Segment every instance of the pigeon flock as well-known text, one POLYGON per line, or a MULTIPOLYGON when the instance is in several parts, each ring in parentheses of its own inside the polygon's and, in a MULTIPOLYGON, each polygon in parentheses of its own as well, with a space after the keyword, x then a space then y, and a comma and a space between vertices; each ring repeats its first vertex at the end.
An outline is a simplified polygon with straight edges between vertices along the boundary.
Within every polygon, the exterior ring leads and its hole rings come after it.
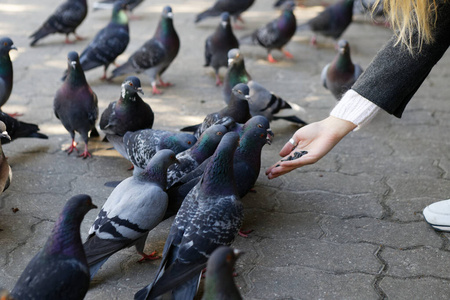
MULTIPOLYGON (((286 48, 299 31, 309 30, 318 52, 317 34, 325 37, 322 43, 335 44, 338 39, 336 57, 322 68, 321 83, 338 100, 363 72, 363 68, 351 60, 349 42, 340 39, 352 20, 353 0, 338 0, 305 24, 297 24, 296 14, 302 13, 294 1, 277 1, 274 5, 280 10, 278 16, 262 25, 242 20, 257 0, 214 0, 206 10, 199 10, 189 24, 178 24, 176 20, 177 8, 169 5, 152 7, 151 1, 105 0, 91 4, 86 0, 64 0, 54 10, 48 9, 48 17, 36 31, 29 34, 31 48, 24 55, 31 55, 37 47, 60 47, 61 58, 67 59, 67 64, 59 66, 63 77, 50 94, 53 99, 52 116, 57 118, 70 135, 70 145, 66 150, 67 154, 80 151, 77 147, 76 132, 84 143, 79 162, 87 164, 96 157, 96 150, 88 150, 89 140, 97 138, 99 143, 107 143, 132 165, 132 175, 115 183, 87 233, 87 239, 82 242, 80 228, 85 215, 95 207, 90 195, 80 194, 68 199, 45 243, 26 266, 14 286, 8 287, 11 299, 83 299, 89 291, 90 282, 112 255, 133 245, 143 261, 150 260, 159 265, 153 280, 135 291, 134 299, 160 299, 165 296, 174 299, 243 299, 233 279, 235 261, 243 252, 229 247, 238 236, 251 237, 243 230, 245 197, 255 186, 262 168, 261 159, 264 147, 271 144, 274 137, 270 124, 278 120, 291 132, 307 123, 298 116, 306 112, 297 103, 300 99, 283 99, 284 86, 277 87, 276 95, 260 82, 268 79, 246 68, 245 58, 255 59, 252 49, 263 46, 268 57, 258 57, 270 68, 277 69, 279 61, 272 56, 274 50, 281 51, 289 62, 296 63, 297 53, 290 53, 286 48), (164 89, 173 85, 161 78, 173 64, 180 64, 183 51, 182 37, 176 32, 179 26, 191 26, 193 30, 209 31, 206 40, 197 42, 198 53, 204 53, 204 61, 195 62, 200 67, 211 67, 218 94, 210 95, 211 101, 217 101, 222 108, 202 116, 203 121, 188 123, 178 131, 167 130, 158 122, 157 103, 147 99, 163 93, 183 97, 182 89, 164 89), (146 42, 138 48, 128 47, 134 36, 132 12, 145 20, 142 4, 159 10, 157 27, 149 28, 146 42), (161 223, 173 217, 161 255, 156 251, 144 253, 149 233, 161 223), (76 32, 86 18, 96 19, 96 10, 109 10, 109 22, 98 20, 100 30, 83 39, 76 32), (104 99, 95 89, 104 84, 118 96, 114 99, 104 99), (88 80, 85 72, 102 67, 103 75, 96 81, 88 80), (203 290, 199 293, 199 282, 205 277, 203 290), (144 89, 150 90, 152 95, 144 95, 144 89), (75 35, 75 43, 69 39, 70 34, 75 35), (56 35, 49 43, 47 36, 56 35), (66 36, 58 41, 60 33, 66 36)), ((13 83, 18 79, 13 76, 14 65, 9 51, 21 49, 6 35, 0 41, 0 194, 13 184, 14 166, 10 166, 1 146, 20 138, 50 139, 37 125, 19 120, 20 116, 3 112, 14 92, 13 83)), ((163 104, 170 107, 170 99, 163 104)))

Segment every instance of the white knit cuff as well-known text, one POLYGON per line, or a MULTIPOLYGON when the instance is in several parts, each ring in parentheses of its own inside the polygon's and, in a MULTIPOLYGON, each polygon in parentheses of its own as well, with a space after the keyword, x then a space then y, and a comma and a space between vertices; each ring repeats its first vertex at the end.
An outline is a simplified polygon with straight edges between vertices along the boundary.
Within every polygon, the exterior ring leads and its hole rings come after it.
POLYGON ((355 130, 359 129, 370 122, 380 110, 381 108, 372 102, 360 95, 355 91, 350 89, 346 92, 330 114, 332 116, 349 121, 353 123, 358 126, 355 130))

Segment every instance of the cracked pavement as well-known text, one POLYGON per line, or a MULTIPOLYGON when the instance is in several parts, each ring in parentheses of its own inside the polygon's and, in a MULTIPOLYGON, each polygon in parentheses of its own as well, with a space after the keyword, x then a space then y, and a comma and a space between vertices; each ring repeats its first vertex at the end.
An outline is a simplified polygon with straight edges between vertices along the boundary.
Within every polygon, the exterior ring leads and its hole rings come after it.
MULTIPOLYGON (((423 221, 422 210, 426 205, 450 196, 450 157, 449 150, 450 108, 448 104, 450 57, 445 55, 428 77, 407 108, 401 121, 382 112, 365 128, 352 133, 319 162, 270 181, 264 175, 264 169, 278 160, 278 152, 297 128, 283 121, 273 121, 274 142, 263 149, 261 174, 253 192, 244 197, 245 213, 244 229, 255 229, 248 238, 237 237, 233 246, 247 252, 238 260, 236 280, 244 299, 447 299, 450 292, 450 272, 447 264, 450 259, 449 234, 436 232, 423 221)), ((10 36, 19 50, 11 53, 15 72, 13 93, 3 109, 7 113, 19 112, 24 114, 19 120, 38 124, 49 140, 19 139, 3 147, 13 171, 13 180, 9 189, 0 196, 0 287, 11 289, 28 262, 43 245, 62 207, 71 196, 82 193, 90 194, 95 204, 101 207, 112 190, 103 183, 131 177, 130 164, 98 139, 92 139, 88 145, 94 158, 82 159, 61 151, 70 145, 70 137, 52 111, 53 97, 66 66, 66 54, 72 50, 81 51, 110 17, 109 11, 92 11, 92 0, 87 18, 76 32, 87 39, 67 46, 62 35, 49 36, 30 49, 28 36, 41 24, 60 1, 5 0, 0 7, 0 36, 10 36)), ((212 69, 202 67, 204 39, 218 26, 219 18, 212 18, 194 25, 194 15, 211 4, 210 0, 175 0, 170 2, 174 12, 174 22, 181 39, 181 48, 178 56, 162 78, 176 85, 153 97, 149 80, 145 75, 140 75, 145 94, 144 99, 155 112, 154 128, 175 130, 201 121, 206 114, 224 106, 220 88, 216 88, 212 69)), ((254 79, 285 99, 306 108, 301 117, 310 123, 326 117, 336 102, 331 93, 320 85, 320 71, 335 55, 332 40, 320 38, 318 50, 309 45, 310 32, 298 32, 286 48, 296 57, 289 61, 277 52, 273 52, 279 63, 272 65, 266 62, 266 50, 255 46, 242 46, 247 69, 254 79)), ((160 261, 136 263, 140 257, 132 247, 116 254, 99 270, 85 299, 131 299, 134 293, 152 280, 160 261)), ((371 24, 369 19, 359 15, 342 36, 350 42, 353 60, 365 67, 391 34, 389 29, 371 24)), ((119 65, 152 35, 166 0, 146 1, 133 12, 139 18, 130 22, 131 43, 117 61, 119 65)), ((99 68, 86 73, 88 81, 98 96, 101 113, 111 101, 118 100, 122 77, 110 83, 99 81, 103 69, 99 68)), ((259 0, 242 16, 246 21, 244 30, 234 32, 241 37, 279 14, 272 8, 273 0, 259 0)), ((149 233, 145 250, 161 252, 171 223, 171 217, 149 233)), ((295 11, 299 23, 313 16, 321 9, 315 1, 309 0, 295 11)), ((83 240, 99 210, 88 213, 80 228, 83 240)))

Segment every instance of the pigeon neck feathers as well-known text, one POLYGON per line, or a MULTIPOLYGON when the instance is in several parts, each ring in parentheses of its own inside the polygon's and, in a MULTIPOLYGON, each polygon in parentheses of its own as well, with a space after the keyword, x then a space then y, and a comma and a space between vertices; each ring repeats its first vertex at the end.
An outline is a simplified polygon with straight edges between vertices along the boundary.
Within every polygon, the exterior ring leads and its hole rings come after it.
POLYGON ((111 22, 115 24, 124 25, 128 24, 128 17, 126 13, 123 9, 121 9, 117 11, 114 11, 112 17, 111 22))
POLYGON ((234 154, 239 142, 239 135, 234 132, 230 132, 225 134, 218 146, 207 166, 201 181, 202 183, 200 189, 207 194, 212 195, 216 194, 225 195, 237 195, 237 190, 235 184, 233 166, 234 154), (220 190, 216 187, 220 187, 220 190))

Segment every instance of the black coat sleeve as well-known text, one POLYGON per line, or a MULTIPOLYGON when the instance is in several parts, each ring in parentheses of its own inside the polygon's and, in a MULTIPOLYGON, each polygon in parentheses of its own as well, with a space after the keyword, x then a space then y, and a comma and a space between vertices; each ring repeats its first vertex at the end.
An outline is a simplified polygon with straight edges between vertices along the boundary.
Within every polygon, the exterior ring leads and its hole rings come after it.
MULTIPOLYGON (((394 115, 400 118, 407 104, 421 85, 434 66, 442 57, 450 44, 450 3, 447 1, 438 5, 437 14, 438 12, 435 34, 435 39, 433 43, 423 45, 422 49, 419 53, 411 54, 406 47, 400 44, 395 45, 396 37, 392 37, 388 43, 380 50, 366 70, 352 87, 357 93, 374 103, 389 113, 394 115)), ((417 32, 413 36, 413 46, 417 38, 417 32)))

